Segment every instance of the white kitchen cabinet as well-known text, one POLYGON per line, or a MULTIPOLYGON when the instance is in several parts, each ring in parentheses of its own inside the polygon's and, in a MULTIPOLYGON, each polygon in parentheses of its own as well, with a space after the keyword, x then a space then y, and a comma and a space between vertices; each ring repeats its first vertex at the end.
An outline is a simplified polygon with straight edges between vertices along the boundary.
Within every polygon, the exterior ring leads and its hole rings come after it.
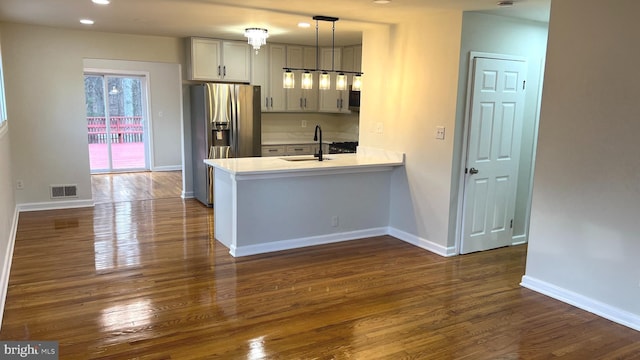
POLYGON ((286 148, 286 154, 289 155, 308 155, 313 154, 312 151, 312 146, 309 144, 298 144, 294 145, 288 145, 286 148))
POLYGON ((194 38, 187 39, 188 51, 187 50, 188 78, 192 80, 209 81, 250 82, 251 74, 251 48, 247 43, 236 41, 226 41, 217 39, 201 38, 194 38))
MULTIPOLYGON (((361 72, 362 52, 362 45, 356 45, 354 46, 347 46, 342 49, 342 65, 341 70, 348 71, 357 72, 361 72)), ((348 74, 347 76, 349 85, 352 85, 353 74, 348 74)))
MULTIPOLYGON (((331 79, 331 88, 328 90, 319 90, 319 112, 350 113, 348 99, 349 101, 348 91, 341 91, 335 90, 336 73, 330 73, 331 79)), ((337 47, 334 51, 332 48, 321 48, 321 68, 327 70, 331 70, 333 65, 333 70, 340 70, 341 62, 341 49, 337 47)))
POLYGON ((261 92, 262 96, 261 103, 262 112, 280 112, 285 111, 285 90, 282 85, 282 78, 283 68, 286 63, 285 45, 273 44, 269 44, 262 47, 258 54, 254 56, 252 63, 252 84, 261 86, 261 92))
POLYGON ((263 157, 274 156, 282 156, 286 155, 286 146, 284 145, 263 145, 261 149, 263 150, 261 152, 263 157))
MULTIPOLYGON (((301 86, 302 71, 295 71, 295 88, 285 90, 287 96, 286 107, 287 111, 318 111, 318 92, 317 88, 318 80, 318 74, 313 72, 314 89, 302 89, 301 86)), ((316 50, 314 47, 292 46, 287 46, 287 67, 295 68, 316 69, 316 50)))

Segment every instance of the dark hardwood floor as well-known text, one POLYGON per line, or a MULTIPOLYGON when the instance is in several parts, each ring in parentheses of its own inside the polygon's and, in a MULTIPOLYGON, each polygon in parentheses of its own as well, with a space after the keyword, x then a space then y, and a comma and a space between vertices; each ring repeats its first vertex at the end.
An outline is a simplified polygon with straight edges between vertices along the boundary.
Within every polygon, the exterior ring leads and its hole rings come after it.
POLYGON ((52 340, 60 342, 60 359, 491 359, 640 359, 640 333, 519 286, 525 263, 526 246, 520 246, 450 258, 441 257, 388 236, 241 258, 230 257, 227 249, 212 238, 213 211, 194 201, 171 197, 161 199, 103 202, 91 208, 21 213, 0 340, 52 340))

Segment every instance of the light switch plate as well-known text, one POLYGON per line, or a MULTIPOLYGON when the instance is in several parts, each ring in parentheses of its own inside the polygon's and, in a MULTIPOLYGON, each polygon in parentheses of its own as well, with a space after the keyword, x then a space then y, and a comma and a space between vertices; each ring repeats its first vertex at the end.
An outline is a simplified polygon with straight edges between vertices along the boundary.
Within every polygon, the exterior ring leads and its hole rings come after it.
POLYGON ((443 126, 437 126, 436 129, 436 139, 443 140, 445 139, 445 127, 443 126))

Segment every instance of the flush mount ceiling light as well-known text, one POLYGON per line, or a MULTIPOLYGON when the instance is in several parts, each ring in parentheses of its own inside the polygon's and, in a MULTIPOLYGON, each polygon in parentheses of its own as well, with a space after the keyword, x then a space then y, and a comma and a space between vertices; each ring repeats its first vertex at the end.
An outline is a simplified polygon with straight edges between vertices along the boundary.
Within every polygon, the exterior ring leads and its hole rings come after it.
POLYGON ((261 28, 246 28, 245 31, 244 36, 248 38, 248 42, 255 50, 257 54, 261 46, 266 44, 266 40, 268 37, 268 30, 261 28))
POLYGON ((362 72, 337 70, 334 63, 335 55, 335 23, 340 18, 316 15, 312 19, 316 21, 316 69, 298 68, 293 68, 285 67, 283 75, 283 88, 290 89, 295 87, 295 75, 294 71, 300 73, 301 83, 301 88, 306 89, 312 89, 313 83, 313 77, 312 73, 319 73, 319 89, 324 90, 330 89, 331 85, 331 73, 336 73, 336 90, 347 90, 347 74, 353 74, 353 78, 352 90, 356 91, 360 91, 362 82, 361 80, 362 72), (332 64, 331 69, 320 69, 319 66, 319 22, 321 21, 332 22, 332 64))
POLYGON ((80 22, 81 24, 88 25, 93 25, 94 23, 94 21, 89 19, 81 19, 80 22))
POLYGON ((388 4, 392 1, 390 0, 373 0, 373 3, 378 4, 388 4))
POLYGON ((110 0, 92 0, 93 3, 101 5, 106 5, 110 4, 110 0))

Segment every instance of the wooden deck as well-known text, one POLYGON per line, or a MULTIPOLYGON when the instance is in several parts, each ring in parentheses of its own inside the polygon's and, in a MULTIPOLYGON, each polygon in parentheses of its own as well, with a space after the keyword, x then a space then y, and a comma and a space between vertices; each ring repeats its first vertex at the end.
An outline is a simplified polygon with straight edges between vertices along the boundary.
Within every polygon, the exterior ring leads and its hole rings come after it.
POLYGON ((105 202, 89 208, 21 213, 1 334, 1 340, 52 340, 60 342, 60 359, 472 359, 640 359, 640 333, 519 286, 525 264, 526 246, 518 246, 446 259, 388 236, 241 258, 232 258, 225 247, 213 240, 213 212, 196 201, 173 198, 105 202))
MULTIPOLYGON (((140 142, 134 142, 132 143, 115 143, 111 144, 113 170, 122 170, 145 169, 145 162, 144 143, 140 142)), ((89 144, 90 164, 91 172, 96 171, 109 169, 107 143, 97 143, 95 144, 89 144)))

